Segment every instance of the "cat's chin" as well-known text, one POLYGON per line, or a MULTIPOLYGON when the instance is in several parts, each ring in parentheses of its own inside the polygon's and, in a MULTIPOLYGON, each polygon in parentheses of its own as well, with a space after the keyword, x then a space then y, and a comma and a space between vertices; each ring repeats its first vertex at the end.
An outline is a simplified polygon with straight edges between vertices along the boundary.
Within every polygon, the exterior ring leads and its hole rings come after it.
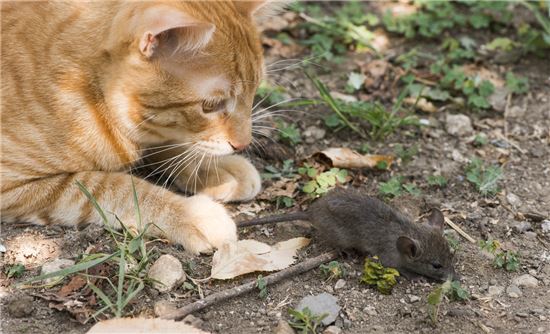
POLYGON ((235 151, 228 142, 224 142, 202 141, 196 142, 196 148, 201 152, 209 155, 216 156, 222 156, 229 155, 235 153, 235 151))

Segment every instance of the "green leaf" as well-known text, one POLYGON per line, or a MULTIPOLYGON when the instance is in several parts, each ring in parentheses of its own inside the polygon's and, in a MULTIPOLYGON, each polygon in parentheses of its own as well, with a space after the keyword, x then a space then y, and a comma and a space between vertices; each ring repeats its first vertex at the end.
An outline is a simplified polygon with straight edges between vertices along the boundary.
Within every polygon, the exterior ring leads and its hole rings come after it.
POLYGON ((401 195, 402 191, 402 178, 398 176, 395 176, 386 182, 382 182, 379 186, 379 190, 382 195, 387 195, 395 197, 401 195))
POLYGON ((5 272, 7 276, 7 278, 18 277, 20 277, 25 271, 26 270, 24 265, 19 263, 6 267, 5 272))
POLYGON ((317 188, 317 184, 314 180, 308 182, 303 186, 302 191, 309 194, 315 192, 316 186, 317 188))
POLYGON ((508 38, 504 37, 496 37, 489 43, 485 45, 486 49, 492 51, 499 50, 506 51, 510 51, 514 48, 515 44, 516 43, 512 40, 508 38))
POLYGON ((527 78, 518 76, 516 77, 512 72, 508 72, 506 75, 506 87, 512 92, 518 94, 522 94, 528 92, 529 88, 529 83, 527 78))

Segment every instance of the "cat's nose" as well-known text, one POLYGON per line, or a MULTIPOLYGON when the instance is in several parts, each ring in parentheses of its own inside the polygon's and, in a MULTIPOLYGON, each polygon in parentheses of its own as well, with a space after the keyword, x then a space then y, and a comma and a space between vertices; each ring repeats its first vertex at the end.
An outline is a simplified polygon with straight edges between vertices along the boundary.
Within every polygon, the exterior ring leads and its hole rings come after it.
POLYGON ((249 144, 245 144, 233 142, 229 142, 229 144, 235 151, 239 152, 244 150, 248 145, 249 144))

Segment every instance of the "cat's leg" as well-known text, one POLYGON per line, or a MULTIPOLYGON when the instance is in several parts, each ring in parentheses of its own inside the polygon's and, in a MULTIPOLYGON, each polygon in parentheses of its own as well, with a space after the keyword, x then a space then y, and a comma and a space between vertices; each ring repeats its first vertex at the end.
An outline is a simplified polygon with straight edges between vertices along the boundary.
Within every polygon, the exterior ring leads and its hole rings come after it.
MULTIPOLYGON (((101 223, 101 217, 78 187, 75 181, 80 181, 96 199, 105 212, 116 214, 125 225, 139 228, 136 219, 132 188, 132 179, 130 175, 122 173, 92 172, 82 172, 80 173, 59 175, 30 181, 19 185, 7 183, 2 184, 2 194, 1 209, 3 221, 25 221, 40 224, 76 224, 84 222, 101 223)), ((182 245, 189 251, 194 253, 210 251, 228 241, 237 240, 236 226, 223 206, 205 195, 186 197, 181 196, 137 178, 134 178, 143 224, 152 223, 159 227, 150 226, 148 231, 151 235, 168 239, 182 245)), ((110 222, 116 226, 113 214, 108 214, 110 222)))
POLYGON ((155 154, 148 154, 147 164, 154 166, 158 175, 159 170, 167 169, 162 173, 173 177, 173 183, 182 191, 189 193, 197 193, 206 194, 216 200, 227 202, 238 201, 247 201, 252 199, 258 194, 261 189, 261 179, 259 173, 253 165, 245 158, 237 155, 215 156, 196 159, 192 162, 186 161, 186 157, 183 149, 174 149, 170 150, 160 150, 155 154), (170 160, 179 155, 180 159, 184 163, 179 163, 175 160, 170 160))

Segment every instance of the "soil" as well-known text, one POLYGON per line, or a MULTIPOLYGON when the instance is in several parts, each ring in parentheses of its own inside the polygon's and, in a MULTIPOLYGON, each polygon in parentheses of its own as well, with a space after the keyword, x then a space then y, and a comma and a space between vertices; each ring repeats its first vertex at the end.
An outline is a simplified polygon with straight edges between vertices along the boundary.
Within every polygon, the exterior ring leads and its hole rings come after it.
MULTIPOLYGON (((456 256, 456 271, 460 273, 462 286, 471 294, 471 300, 464 302, 444 301, 440 306, 438 323, 432 324, 427 312, 427 297, 437 283, 400 280, 390 295, 383 295, 359 282, 364 259, 353 255, 338 259, 346 269, 345 286, 335 290, 336 280, 329 280, 317 269, 269 287, 265 300, 256 292, 223 302, 194 314, 203 329, 217 333, 273 333, 280 320, 290 320, 288 309, 296 306, 303 297, 327 292, 337 297, 341 310, 335 324, 345 333, 550 333, 550 232, 544 233, 541 226, 550 216, 550 61, 528 54, 505 67, 485 61, 484 66, 499 73, 509 69, 529 79, 530 89, 526 95, 513 95, 506 113, 492 111, 484 113, 462 110, 472 121, 474 133, 468 136, 452 136, 446 132, 446 115, 455 111, 443 108, 434 113, 417 112, 417 117, 429 121, 430 126, 403 128, 381 141, 363 140, 346 129, 335 133, 324 126, 323 120, 331 111, 325 106, 302 108, 306 112, 288 112, 287 116, 302 132, 310 126, 327 130, 322 139, 303 138, 303 142, 292 147, 280 142, 265 141, 266 150, 249 154, 260 171, 267 165, 280 165, 281 159, 294 159, 297 166, 318 151, 328 147, 348 147, 357 149, 366 142, 375 154, 393 153, 396 144, 417 145, 419 150, 409 163, 401 162, 386 170, 351 170, 351 185, 378 197, 378 185, 394 175, 400 175, 423 191, 419 196, 406 195, 390 201, 415 218, 435 206, 441 208, 449 218, 476 240, 496 239, 502 243, 502 248, 519 252, 520 266, 516 272, 495 268, 489 255, 481 251, 479 245, 457 236, 460 241, 456 256), (466 180, 464 171, 468 158, 479 156, 486 162, 503 164, 504 172, 499 193, 493 197, 484 197, 466 180), (537 287, 520 287, 522 295, 514 299, 506 291, 514 278, 528 274, 538 279, 537 287), (448 186, 441 188, 428 186, 424 178, 437 172, 448 178, 448 186), (473 146, 473 136, 480 131, 487 135, 489 143, 480 147, 473 146), (518 228, 523 223, 528 223, 527 229, 518 228)), ((46 229, 23 224, 2 224, 1 242, 8 250, 2 254, 2 271, 0 279, 1 330, 5 333, 85 333, 93 324, 93 319, 84 325, 76 320, 74 314, 54 308, 54 302, 45 299, 49 292, 58 290, 59 286, 51 288, 18 289, 14 284, 39 274, 41 263, 58 258, 76 259, 90 247, 108 247, 110 238, 101 228, 90 226, 82 230, 60 227, 46 229), (22 277, 8 279, 3 271, 11 264, 23 261, 28 265, 22 277), (25 312, 8 311, 15 300, 26 304, 21 307, 25 312)), ((329 250, 315 236, 310 225, 298 222, 266 227, 253 227, 240 230, 240 238, 250 238, 270 243, 300 236, 312 236, 314 242, 299 254, 297 262, 329 250)), ((153 317, 155 302, 166 301, 180 307, 198 299, 200 293, 180 287, 171 292, 160 293, 147 285, 141 297, 129 307, 130 315, 153 317)), ((372 55, 350 53, 340 65, 324 63, 318 74, 331 90, 342 91, 349 70, 357 70, 356 60, 367 63, 373 59, 372 55)), ((185 264, 193 263, 193 270, 186 270, 194 278, 208 277, 211 260, 210 255, 190 256, 180 247, 155 241, 156 255, 173 254, 185 264)), ((291 97, 318 97, 316 90, 300 69, 290 68, 273 75, 272 79, 289 88, 291 97)), ((245 216, 244 211, 270 215, 277 210, 273 201, 258 200, 254 203, 227 205, 239 220, 245 216)), ((206 295, 256 279, 257 273, 226 281, 211 281, 201 284, 202 293, 206 295)), ((391 36, 388 54, 406 48, 398 37, 391 36)), ((392 92, 381 92, 389 106, 397 96, 392 92)), ((295 198, 299 205, 308 206, 307 196, 301 193, 295 198)), ((278 59, 273 50, 267 50, 267 62, 272 63, 278 59)), ((270 192, 272 181, 264 181, 264 191, 270 192)))

